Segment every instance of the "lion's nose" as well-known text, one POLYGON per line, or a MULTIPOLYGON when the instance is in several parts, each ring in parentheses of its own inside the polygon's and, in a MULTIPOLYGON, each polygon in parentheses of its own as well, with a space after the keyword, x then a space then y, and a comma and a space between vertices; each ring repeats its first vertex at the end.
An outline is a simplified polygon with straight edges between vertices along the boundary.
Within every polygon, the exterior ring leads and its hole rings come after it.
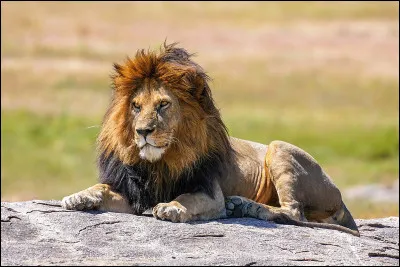
POLYGON ((146 137, 149 134, 153 132, 155 128, 143 128, 139 129, 136 129, 136 131, 138 134, 144 136, 142 137, 146 137))

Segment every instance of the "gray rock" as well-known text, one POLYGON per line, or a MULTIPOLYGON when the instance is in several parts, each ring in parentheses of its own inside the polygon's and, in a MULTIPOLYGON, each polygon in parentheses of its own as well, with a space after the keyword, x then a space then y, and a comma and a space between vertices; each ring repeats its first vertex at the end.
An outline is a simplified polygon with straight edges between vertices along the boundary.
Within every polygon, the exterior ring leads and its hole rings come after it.
POLYGON ((60 208, 60 201, 35 201, 23 202, 1 202, 1 265, 214 265, 278 265, 399 265, 399 217, 365 220, 355 220, 361 232, 361 238, 333 230, 308 228, 286 225, 280 225, 269 222, 249 218, 229 219, 188 223, 174 223, 157 220, 148 214, 144 216, 106 212, 93 212, 70 211, 60 208))
POLYGON ((390 185, 376 184, 360 185, 348 188, 349 189, 344 190, 344 194, 347 199, 355 200, 357 199, 362 201, 362 199, 367 199, 373 202, 390 202, 399 203, 399 179, 397 179, 390 185))

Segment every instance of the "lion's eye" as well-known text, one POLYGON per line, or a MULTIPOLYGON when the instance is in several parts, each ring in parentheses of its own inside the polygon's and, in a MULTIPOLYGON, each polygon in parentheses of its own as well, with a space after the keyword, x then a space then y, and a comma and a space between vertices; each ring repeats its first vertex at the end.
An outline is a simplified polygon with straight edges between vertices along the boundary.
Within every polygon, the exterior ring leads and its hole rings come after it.
POLYGON ((162 109, 163 109, 167 108, 170 104, 170 102, 166 101, 161 101, 160 105, 159 103, 159 108, 162 109))
POLYGON ((141 108, 140 105, 139 106, 136 102, 132 102, 132 107, 135 112, 139 112, 141 108))

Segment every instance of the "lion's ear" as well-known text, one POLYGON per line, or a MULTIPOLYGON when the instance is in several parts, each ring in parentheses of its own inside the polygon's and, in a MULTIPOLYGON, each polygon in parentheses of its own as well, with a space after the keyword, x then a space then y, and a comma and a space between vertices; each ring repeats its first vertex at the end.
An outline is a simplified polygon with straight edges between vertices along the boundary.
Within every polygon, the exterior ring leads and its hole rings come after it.
POLYGON ((206 80, 206 78, 204 74, 198 72, 195 68, 191 68, 189 72, 187 74, 188 79, 190 83, 191 88, 190 89, 190 93, 198 100, 200 100, 202 97, 205 89, 207 85, 206 80))
POLYGON ((200 76, 202 75, 196 75, 194 83, 194 95, 196 98, 197 99, 201 99, 204 94, 203 94, 205 90, 206 83, 203 77, 200 76))

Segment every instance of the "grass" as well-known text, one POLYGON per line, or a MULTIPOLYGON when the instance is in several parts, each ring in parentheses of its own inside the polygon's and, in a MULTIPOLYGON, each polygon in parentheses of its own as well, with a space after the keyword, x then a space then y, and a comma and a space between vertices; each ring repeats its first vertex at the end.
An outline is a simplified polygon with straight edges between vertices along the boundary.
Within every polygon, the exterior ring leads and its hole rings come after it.
MULTIPOLYGON (((375 2, 136 2, 100 3, 84 2, 2 2, 1 134, 2 156, 1 185, 2 202, 34 199, 58 199, 94 184, 97 178, 95 143, 99 125, 109 99, 110 74, 113 62, 121 62, 126 55, 133 55, 137 48, 156 48, 167 36, 170 41, 179 41, 192 52, 198 52, 197 60, 213 79, 211 83, 215 99, 231 135, 263 143, 278 139, 290 142, 309 152, 324 168, 341 190, 354 185, 372 183, 391 184, 399 175, 399 147, 398 26, 398 2, 375 2)), ((356 218, 398 216, 398 203, 377 203, 348 200, 347 205, 356 218)))
POLYGON ((353 185, 363 183, 389 182, 395 179, 398 173, 398 129, 396 125, 389 126, 375 125, 374 131, 370 131, 370 127, 356 127, 352 125, 345 127, 339 124, 333 125, 329 124, 321 128, 321 124, 310 122, 310 118, 305 117, 294 122, 276 119, 276 117, 257 119, 242 118, 239 116, 231 117, 228 115, 225 120, 231 134, 234 136, 257 141, 263 143, 268 143, 274 140, 281 140, 289 142, 302 148, 311 154, 320 163, 327 168, 327 172, 332 173, 332 177, 337 185, 342 188, 353 185), (342 168, 344 172, 337 173, 337 170, 342 168))
POLYGON ((93 120, 81 118, 76 118, 67 115, 53 116, 40 116, 24 111, 2 111, 1 117, 2 121, 1 134, 2 156, 2 165, 1 176, 2 182, 1 193, 3 199, 28 198, 60 199, 64 195, 72 193, 77 189, 76 185, 87 187, 96 182, 95 143, 98 128, 87 126, 95 124, 93 120))
POLYGON ((388 202, 389 203, 381 202, 374 202, 367 200, 354 200, 350 201, 346 200, 346 205, 349 210, 355 218, 369 219, 372 218, 382 218, 390 216, 399 216, 399 207, 398 203, 388 202))

